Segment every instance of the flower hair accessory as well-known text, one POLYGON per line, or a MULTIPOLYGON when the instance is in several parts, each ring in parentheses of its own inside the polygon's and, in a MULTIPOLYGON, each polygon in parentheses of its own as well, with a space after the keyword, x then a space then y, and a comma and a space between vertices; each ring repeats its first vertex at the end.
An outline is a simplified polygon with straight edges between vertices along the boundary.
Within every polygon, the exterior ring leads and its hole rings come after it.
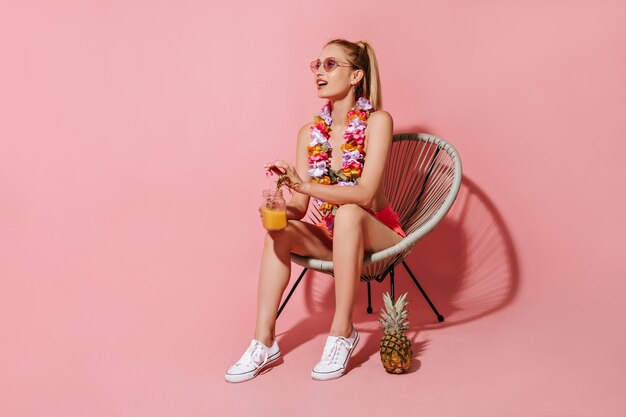
MULTIPOLYGON (((331 112, 332 102, 328 101, 323 107, 320 113, 314 116, 314 122, 311 128, 311 140, 307 149, 309 153, 308 161, 309 165, 308 173, 312 178, 312 182, 327 185, 352 186, 358 183, 363 169, 365 154, 364 148, 365 140, 365 131, 372 106, 369 100, 364 97, 360 97, 352 108, 348 112, 346 118, 347 126, 343 134, 344 144, 340 147, 343 152, 341 169, 335 172, 331 167, 332 148, 329 141, 332 121, 331 112)), ((315 199, 325 224, 331 235, 333 234, 334 218, 338 205, 315 199)))

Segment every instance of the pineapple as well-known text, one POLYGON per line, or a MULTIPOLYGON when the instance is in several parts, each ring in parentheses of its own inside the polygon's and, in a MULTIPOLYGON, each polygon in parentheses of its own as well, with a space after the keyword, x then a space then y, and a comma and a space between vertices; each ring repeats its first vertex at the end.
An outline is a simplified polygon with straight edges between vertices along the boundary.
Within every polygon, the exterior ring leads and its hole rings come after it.
POLYGON ((409 312, 405 309, 407 302, 405 301, 408 293, 403 294, 394 305, 389 293, 384 293, 383 298, 387 311, 381 311, 381 319, 379 319, 383 327, 383 331, 385 335, 382 339, 380 345, 380 350, 381 360, 385 369, 389 373, 394 373, 399 374, 407 371, 411 365, 413 353, 410 341, 403 332, 407 330, 409 322, 405 320, 409 312))

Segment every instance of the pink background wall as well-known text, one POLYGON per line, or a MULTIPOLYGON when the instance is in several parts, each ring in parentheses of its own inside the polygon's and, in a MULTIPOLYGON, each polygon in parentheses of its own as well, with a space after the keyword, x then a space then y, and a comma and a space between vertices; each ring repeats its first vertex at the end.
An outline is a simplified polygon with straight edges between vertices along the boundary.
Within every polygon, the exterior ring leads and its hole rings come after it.
MULTIPOLYGON (((624 244, 626 200, 623 196, 626 113, 626 3, 619 1, 456 1, 321 1, 317 2, 7 1, 0 6, 0 411, 1 416, 239 416, 373 415, 384 412, 436 416, 626 416, 626 337, 624 244), (377 315, 365 315, 366 285, 361 286, 354 316, 363 338, 345 377, 322 384, 308 376, 320 354, 331 323, 334 300, 331 277, 310 274, 279 320, 277 329, 285 362, 250 383, 231 385, 223 382, 223 373, 241 354, 253 336, 256 304, 256 284, 263 234, 257 211, 261 190, 268 185, 262 166, 274 158, 293 160, 296 132, 321 106, 308 67, 326 41, 338 36, 371 42, 379 57, 385 108, 394 116, 395 132, 430 132, 451 141, 462 157, 465 178, 458 199, 443 223, 417 247, 408 260, 447 321, 440 326, 403 270, 397 273, 397 294, 410 291, 410 335, 416 354, 411 374, 387 376, 379 362, 377 315)), ((374 310, 379 310, 388 281, 373 288, 374 310)))

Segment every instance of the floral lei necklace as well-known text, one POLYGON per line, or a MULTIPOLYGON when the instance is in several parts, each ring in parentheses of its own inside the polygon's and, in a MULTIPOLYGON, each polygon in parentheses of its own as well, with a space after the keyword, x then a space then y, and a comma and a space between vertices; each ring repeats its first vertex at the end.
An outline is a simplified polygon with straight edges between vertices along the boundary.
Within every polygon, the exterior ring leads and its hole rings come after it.
MULTIPOLYGON (((352 186, 357 184, 362 172, 365 154, 364 148, 365 136, 365 131, 372 106, 367 98, 361 97, 347 114, 347 126, 343 134, 345 143, 340 147, 343 152, 342 165, 340 170, 334 171, 331 166, 332 147, 329 141, 332 121, 331 112, 331 102, 329 101, 325 104, 320 113, 314 116, 314 123, 311 127, 311 141, 308 147, 309 174, 312 178, 311 182, 328 185, 335 184, 342 186, 352 186)), ((314 198, 318 204, 320 213, 328 229, 332 236, 334 225, 334 218, 339 205, 330 203, 314 198)))

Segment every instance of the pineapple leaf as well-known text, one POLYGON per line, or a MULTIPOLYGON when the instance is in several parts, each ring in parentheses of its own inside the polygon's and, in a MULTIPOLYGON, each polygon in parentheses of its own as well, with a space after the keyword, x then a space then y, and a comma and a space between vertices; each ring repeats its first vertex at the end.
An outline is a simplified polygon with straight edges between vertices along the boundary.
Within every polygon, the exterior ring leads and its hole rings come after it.
POLYGON ((384 303, 387 310, 387 312, 391 312, 394 308, 393 301, 392 301, 390 296, 389 293, 385 293, 383 296, 384 303))
POLYGON ((381 315, 383 318, 384 322, 388 323, 394 321, 392 317, 393 316, 391 316, 385 312, 382 312, 381 315))

